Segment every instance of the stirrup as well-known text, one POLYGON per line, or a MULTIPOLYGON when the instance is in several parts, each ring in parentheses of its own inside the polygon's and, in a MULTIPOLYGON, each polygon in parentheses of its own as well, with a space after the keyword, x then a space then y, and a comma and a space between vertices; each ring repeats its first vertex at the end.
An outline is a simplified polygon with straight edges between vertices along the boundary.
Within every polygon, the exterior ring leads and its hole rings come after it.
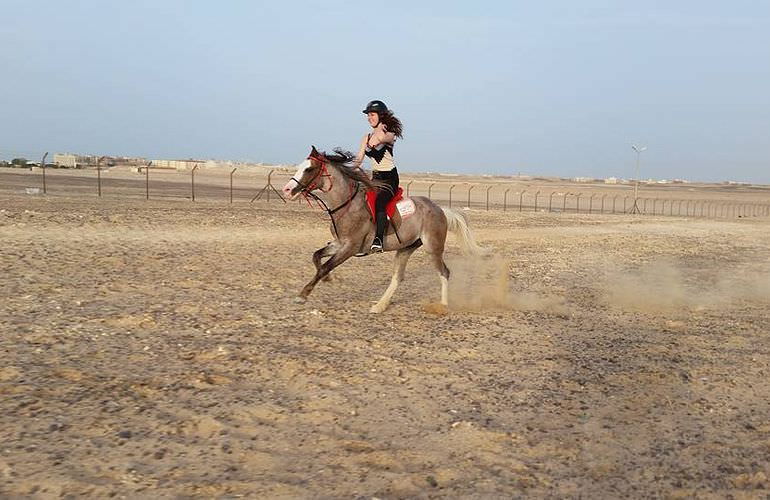
POLYGON ((373 253, 379 253, 383 252, 383 246, 381 241, 379 238, 375 238, 370 248, 372 254, 373 253))

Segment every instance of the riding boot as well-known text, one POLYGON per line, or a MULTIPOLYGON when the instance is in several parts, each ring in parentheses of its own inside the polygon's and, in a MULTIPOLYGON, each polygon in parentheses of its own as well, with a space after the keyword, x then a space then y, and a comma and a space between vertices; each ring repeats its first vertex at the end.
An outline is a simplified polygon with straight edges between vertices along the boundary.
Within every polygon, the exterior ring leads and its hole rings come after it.
POLYGON ((385 212, 376 212, 376 235, 371 247, 372 252, 379 252, 383 251, 384 235, 387 222, 387 217, 385 212))

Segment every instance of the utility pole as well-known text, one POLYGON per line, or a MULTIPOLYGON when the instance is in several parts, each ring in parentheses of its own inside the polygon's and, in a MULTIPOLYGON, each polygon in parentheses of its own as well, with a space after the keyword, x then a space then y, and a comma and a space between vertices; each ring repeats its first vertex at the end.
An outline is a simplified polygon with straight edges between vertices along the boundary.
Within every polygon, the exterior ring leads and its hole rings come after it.
POLYGON ((632 207, 630 213, 635 214, 641 213, 638 204, 638 196, 639 176, 639 172, 640 158, 641 152, 645 151, 647 148, 646 146, 642 146, 632 145, 632 149, 636 152, 636 172, 635 176, 634 197, 634 202, 632 207))

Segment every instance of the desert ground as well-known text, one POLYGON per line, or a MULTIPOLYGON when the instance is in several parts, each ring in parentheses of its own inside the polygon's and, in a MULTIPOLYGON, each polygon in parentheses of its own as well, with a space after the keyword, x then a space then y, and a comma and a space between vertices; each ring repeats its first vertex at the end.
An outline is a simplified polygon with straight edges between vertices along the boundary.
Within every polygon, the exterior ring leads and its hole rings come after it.
MULTIPOLYGON (((462 257, 450 236, 447 257, 451 272, 449 309, 438 307, 440 280, 421 250, 415 253, 389 310, 377 315, 367 312, 390 282, 392 253, 349 260, 302 305, 292 300, 314 272, 310 254, 331 238, 324 214, 297 203, 249 201, 257 181, 231 204, 220 196, 223 183, 200 186, 203 202, 155 196, 143 201, 141 177, 113 183, 103 199, 61 173, 46 196, 24 194, 24 186, 38 186, 36 175, 0 172, 0 350, 0 497, 186 498, 191 497, 306 498, 768 498, 770 487, 770 217, 722 218, 484 210, 478 204, 465 212, 480 244, 492 250, 488 257, 462 257)), ((187 181, 170 178, 167 188, 185 192, 187 181)))

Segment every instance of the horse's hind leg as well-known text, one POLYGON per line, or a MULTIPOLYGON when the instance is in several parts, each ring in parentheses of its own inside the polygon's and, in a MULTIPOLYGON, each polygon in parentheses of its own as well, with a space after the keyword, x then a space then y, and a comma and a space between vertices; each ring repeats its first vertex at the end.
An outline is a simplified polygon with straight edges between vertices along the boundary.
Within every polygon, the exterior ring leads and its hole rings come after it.
POLYGON ((389 305, 392 297, 403 278, 405 269, 408 261, 411 255, 422 243, 418 240, 415 244, 397 251, 394 261, 394 271, 390 284, 379 301, 370 308, 370 312, 375 313, 379 313, 385 311, 389 305))
POLYGON ((440 276, 441 282, 441 304, 448 307, 448 283, 450 272, 445 263, 443 258, 444 250, 444 245, 446 237, 446 227, 442 230, 437 229, 430 234, 423 238, 425 245, 426 252, 430 255, 432 261, 440 276))
POLYGON ((450 272, 443 259, 443 253, 431 253, 431 258, 440 276, 441 282, 441 304, 448 307, 448 281, 450 276, 450 272))

